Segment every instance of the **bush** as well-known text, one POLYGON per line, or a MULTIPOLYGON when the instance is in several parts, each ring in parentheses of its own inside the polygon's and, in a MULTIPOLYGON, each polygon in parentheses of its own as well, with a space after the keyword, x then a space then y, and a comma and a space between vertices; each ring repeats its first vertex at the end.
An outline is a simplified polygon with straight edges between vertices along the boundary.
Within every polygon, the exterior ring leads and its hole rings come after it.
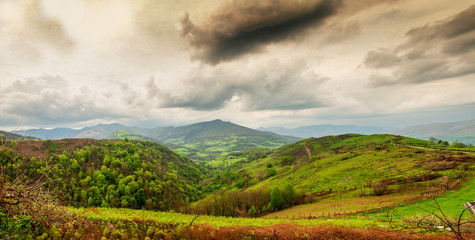
POLYGON ((391 193, 391 189, 389 189, 388 185, 383 184, 379 183, 372 185, 373 195, 376 196, 381 196, 386 195, 391 193))

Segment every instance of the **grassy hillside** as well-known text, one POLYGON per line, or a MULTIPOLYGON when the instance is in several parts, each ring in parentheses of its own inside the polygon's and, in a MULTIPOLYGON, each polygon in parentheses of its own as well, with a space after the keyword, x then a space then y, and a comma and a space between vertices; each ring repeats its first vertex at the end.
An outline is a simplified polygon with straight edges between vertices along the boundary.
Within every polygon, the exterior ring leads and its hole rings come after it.
MULTIPOLYGON (((223 157, 229 153, 247 150, 255 148, 267 148, 274 149, 293 142, 298 141, 298 138, 282 136, 270 133, 262 132, 241 126, 228 122, 224 122, 220 120, 215 120, 208 122, 204 122, 181 127, 176 127, 158 128, 151 132, 148 136, 161 140, 165 142, 183 146, 189 149, 195 149, 199 151, 198 156, 209 160, 223 157)), ((187 152, 186 149, 175 149, 186 156, 190 156, 194 152, 187 152)))
MULTIPOLYGON (((279 188, 283 192, 284 186, 291 184, 300 197, 297 202, 301 205, 281 211, 271 213, 266 209, 261 210, 268 213, 267 217, 286 217, 319 216, 331 214, 347 214, 403 205, 424 199, 430 198, 458 188, 466 181, 473 178, 475 173, 475 157, 474 148, 452 148, 443 144, 438 144, 416 139, 391 135, 365 135, 349 134, 345 135, 306 139, 297 143, 280 148, 265 156, 248 161, 243 161, 239 164, 229 165, 234 171, 259 180, 246 191, 256 191, 260 189, 272 189, 279 188)), ((461 207, 462 202, 456 202, 457 206, 461 207)))

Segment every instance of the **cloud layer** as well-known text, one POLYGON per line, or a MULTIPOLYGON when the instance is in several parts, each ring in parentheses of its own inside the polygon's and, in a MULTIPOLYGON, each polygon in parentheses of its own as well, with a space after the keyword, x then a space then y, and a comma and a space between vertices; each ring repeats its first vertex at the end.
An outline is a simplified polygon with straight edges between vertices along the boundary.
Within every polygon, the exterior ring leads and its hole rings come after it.
POLYGON ((392 49, 386 48, 382 48, 375 50, 369 52, 364 61, 365 66, 375 69, 389 69, 392 73, 389 75, 374 74, 370 79, 370 85, 375 86, 383 86, 406 83, 421 83, 456 77, 475 73, 475 66, 472 61, 475 57, 475 4, 465 10, 449 18, 409 30, 406 34, 406 42, 392 49))
POLYGON ((152 126, 157 125, 183 124, 219 118, 250 126, 290 124, 294 126, 323 123, 348 124, 372 124, 378 119, 380 125, 402 124, 403 116, 423 122, 428 115, 461 118, 475 115, 474 75, 475 43, 475 7, 472 0, 449 2, 445 0, 298 0, 294 1, 274 0, 191 0, 169 1, 105 0, 0 0, 0 126, 81 126, 100 122, 147 123, 152 126))
POLYGON ((183 90, 178 89, 162 90, 157 87, 154 82, 149 82, 149 95, 156 97, 160 100, 160 107, 172 108, 177 107, 204 111, 220 109, 233 102, 238 102, 242 110, 246 111, 269 110, 285 110, 313 108, 317 108, 327 105, 326 96, 322 96, 320 86, 327 79, 320 76, 313 71, 302 61, 290 61, 282 62, 278 60, 270 60, 253 67, 230 64, 211 69, 195 69, 178 85, 183 86, 183 90))

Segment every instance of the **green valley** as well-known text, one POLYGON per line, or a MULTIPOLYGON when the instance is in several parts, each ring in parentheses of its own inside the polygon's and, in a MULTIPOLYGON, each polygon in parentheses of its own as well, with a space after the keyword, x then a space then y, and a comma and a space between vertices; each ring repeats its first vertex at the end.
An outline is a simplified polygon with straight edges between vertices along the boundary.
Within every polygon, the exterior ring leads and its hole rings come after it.
MULTIPOLYGON (((53 236, 65 238, 118 239, 130 238, 145 239, 168 239, 172 238, 199 239, 264 239, 273 237, 285 239, 325 239, 330 236, 376 239, 398 239, 402 236, 407 239, 447 239, 452 233, 426 229, 431 224, 443 224, 431 214, 435 197, 445 215, 454 221, 464 209, 463 204, 474 200, 473 188, 475 171, 475 148, 468 146, 456 146, 387 134, 371 135, 349 134, 306 139, 277 148, 269 143, 259 144, 258 138, 265 137, 258 134, 252 149, 243 148, 240 144, 244 138, 238 135, 231 136, 201 132, 197 129, 181 129, 181 138, 165 138, 174 142, 217 153, 218 158, 198 164, 174 152, 157 141, 127 130, 117 130, 113 136, 124 140, 66 139, 60 140, 3 142, 0 160, 2 167, 2 191, 0 197, 2 212, 2 230, 21 238, 57 239, 53 236), (45 196, 47 204, 40 206, 32 204, 30 196, 45 196), (416 219, 427 219, 423 228, 417 225, 416 219), (45 207, 49 213, 37 218, 45 207), (228 149, 222 151, 216 146, 227 145, 228 149), (42 187, 28 187, 42 181, 42 187), (69 207, 48 207, 51 203, 69 207), (27 224, 29 231, 19 231, 27 224), (38 191, 45 187, 54 191, 38 191), (381 227, 390 224, 392 229, 381 227), (92 222, 94 227, 86 228, 92 222)), ((466 213, 461 219, 463 237, 473 236, 469 229, 473 226, 474 217, 466 213)), ((217 122, 230 132, 243 130, 222 122, 217 122)))

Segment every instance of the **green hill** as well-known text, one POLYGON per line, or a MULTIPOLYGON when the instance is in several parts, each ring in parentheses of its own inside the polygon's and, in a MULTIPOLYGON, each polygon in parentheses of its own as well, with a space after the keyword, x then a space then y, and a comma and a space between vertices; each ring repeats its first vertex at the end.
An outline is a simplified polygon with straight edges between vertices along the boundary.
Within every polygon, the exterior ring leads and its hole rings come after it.
MULTIPOLYGON (((284 192, 285 185, 291 185, 299 195, 297 203, 303 204, 287 210, 271 213, 268 217, 293 217, 305 214, 319 215, 344 211, 348 213, 400 205, 439 195, 451 189, 457 189, 460 184, 474 177, 475 169, 475 159, 474 148, 453 148, 449 146, 411 138, 392 135, 369 135, 349 134, 345 135, 306 139, 299 142, 276 149, 272 153, 247 161, 242 161, 238 164, 229 165, 228 169, 244 176, 248 176, 256 182, 246 190, 252 192, 261 189, 271 190, 277 188, 284 192)), ((463 208, 460 201, 457 208, 460 212, 463 208)), ((269 213, 267 207, 261 211, 269 213)), ((456 211, 450 214, 460 214, 456 211)))
MULTIPOLYGON (((410 214, 424 214, 424 211, 414 211, 412 206, 426 207, 432 197, 438 198, 447 216, 456 217, 463 209, 462 204, 473 198, 471 188, 474 184, 475 162, 475 149, 471 147, 458 148, 416 139, 391 135, 365 135, 351 134, 307 139, 270 151, 257 149, 233 153, 243 159, 233 164, 228 164, 211 173, 206 170, 207 162, 197 164, 177 154, 160 144, 131 139, 141 137, 129 131, 119 131, 115 133, 126 140, 65 139, 54 141, 20 141, 13 149, 0 151, 0 162, 4 176, 3 186, 14 185, 14 192, 23 192, 23 185, 15 185, 14 178, 24 179, 26 187, 38 180, 44 182, 62 204, 78 207, 87 207, 78 209, 66 208, 74 215, 51 220, 51 215, 44 213, 46 220, 38 219, 30 220, 34 214, 29 213, 9 218, 10 225, 1 225, 7 231, 46 238, 57 236, 72 238, 103 236, 107 238, 179 238, 208 239, 219 233, 227 233, 221 237, 226 240, 231 236, 254 238, 256 232, 266 231, 262 239, 274 237, 284 229, 289 232, 285 239, 292 239, 298 232, 304 240, 311 229, 302 230, 303 226, 328 226, 316 235, 331 231, 331 236, 347 228, 335 226, 340 225, 367 228, 369 232, 357 236, 378 236, 373 239, 385 239, 389 236, 378 225, 391 225, 402 231, 418 232, 422 228, 414 222, 402 222, 402 217, 394 215, 398 222, 388 222, 393 213, 402 213, 406 218, 419 219, 410 214), (177 211, 196 214, 230 216, 234 218, 224 218, 153 212, 144 210, 177 211), (22 226, 40 223, 49 222, 44 228, 32 228, 26 231, 22 226), (372 216, 375 220, 359 221, 360 214, 365 217, 372 216), (257 217, 273 219, 245 219, 237 217, 257 217)), ((8 204, 12 194, 3 194, 2 204, 8 204)), ((392 232, 395 240, 404 235, 392 232)), ((441 224, 435 220, 428 220, 430 225, 441 224)), ((361 233, 362 229, 353 229, 352 234, 361 233)), ((427 220, 430 212, 419 217, 427 220)), ((432 235, 424 235, 425 239, 434 239, 432 235)), ((470 220, 469 216, 461 220, 465 223, 470 220)), ((2 208, 5 213, 9 208, 2 208)))
POLYGON ((49 187, 56 190, 55 195, 67 205, 87 207, 99 206, 110 207, 143 208, 153 210, 178 210, 182 207, 202 197, 200 182, 206 178, 207 171, 190 160, 178 155, 165 146, 156 143, 140 141, 104 140, 83 139, 65 139, 61 140, 35 141, 20 141, 14 149, 0 152, 0 162, 7 176, 7 181, 20 177, 33 181, 40 180, 48 183, 49 187))
POLYGON ((112 134, 107 137, 107 139, 122 139, 137 140, 154 142, 168 147, 177 153, 181 155, 191 159, 195 161, 202 161, 206 160, 207 154, 199 152, 198 150, 189 148, 187 147, 168 142, 164 142, 157 139, 148 137, 138 134, 126 129, 122 129, 116 131, 112 134))
POLYGON ((255 187, 264 186, 278 186, 288 182, 298 189, 308 192, 317 192, 330 190, 337 191, 360 188, 381 182, 402 182, 427 175, 434 174, 439 177, 446 175, 454 179, 468 174, 466 168, 471 169, 471 165, 475 160, 472 153, 450 151, 446 146, 410 138, 391 135, 353 135, 332 136, 306 139, 294 144, 282 147, 266 157, 244 165, 239 171, 247 173, 254 177, 266 178, 268 164, 272 164, 279 174, 260 183, 255 187))
MULTIPOLYGON (((232 152, 242 151, 257 148, 267 148, 274 149, 284 145, 296 142, 300 138, 277 135, 272 133, 263 132, 237 125, 232 123, 219 120, 207 122, 203 122, 181 127, 175 127, 157 128, 151 131, 148 136, 165 142, 183 146, 189 149, 197 149, 201 155, 199 157, 209 160, 224 156, 232 152)), ((185 156, 188 156, 185 151, 185 156)), ((179 152, 181 150, 175 149, 179 152)))

